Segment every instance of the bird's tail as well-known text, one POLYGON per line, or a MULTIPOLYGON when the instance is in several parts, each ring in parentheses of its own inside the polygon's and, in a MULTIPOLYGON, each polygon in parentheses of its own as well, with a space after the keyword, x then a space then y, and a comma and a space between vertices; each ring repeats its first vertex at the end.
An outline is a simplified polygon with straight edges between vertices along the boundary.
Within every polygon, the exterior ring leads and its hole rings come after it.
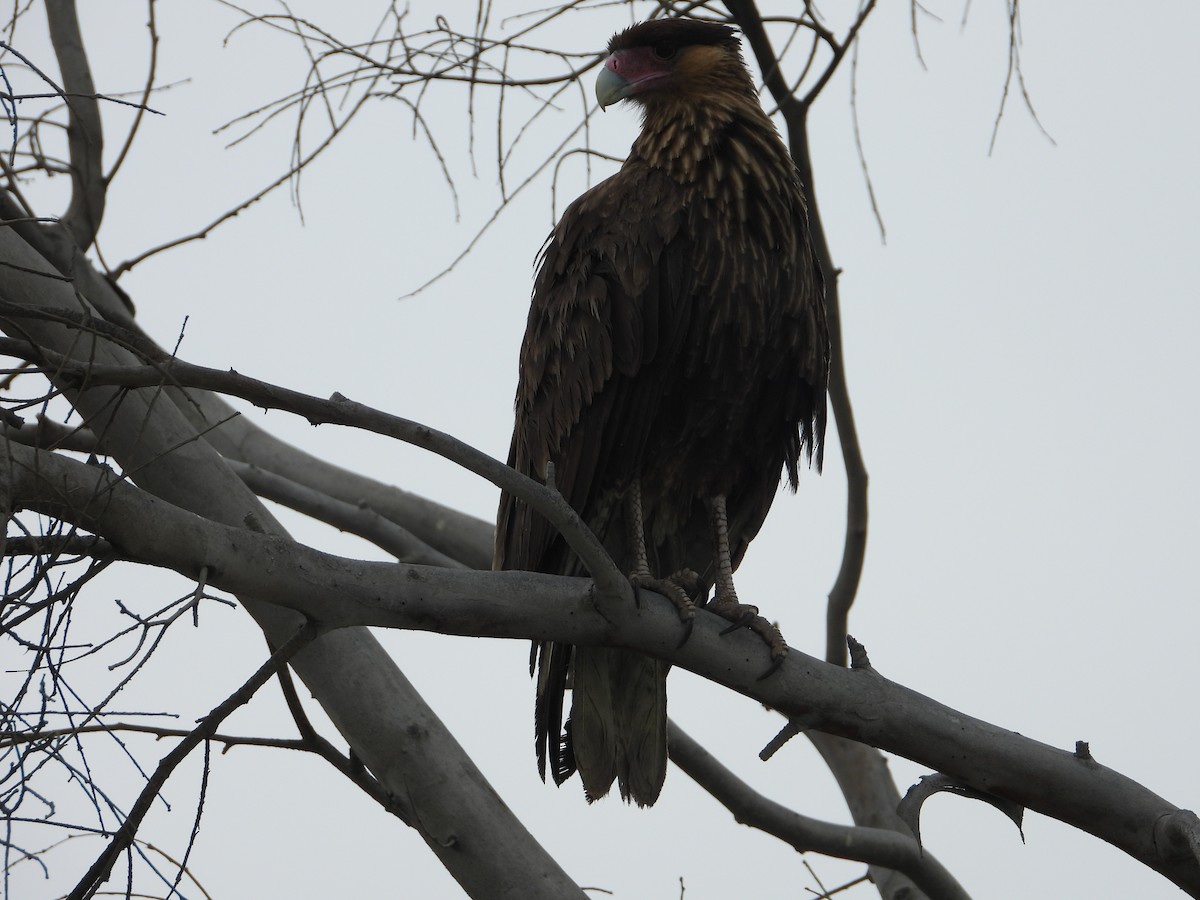
POLYGON ((590 802, 605 796, 616 779, 623 799, 645 807, 657 800, 665 779, 667 759, 666 680, 668 666, 656 659, 625 650, 595 647, 575 647, 570 732, 573 755, 590 802))

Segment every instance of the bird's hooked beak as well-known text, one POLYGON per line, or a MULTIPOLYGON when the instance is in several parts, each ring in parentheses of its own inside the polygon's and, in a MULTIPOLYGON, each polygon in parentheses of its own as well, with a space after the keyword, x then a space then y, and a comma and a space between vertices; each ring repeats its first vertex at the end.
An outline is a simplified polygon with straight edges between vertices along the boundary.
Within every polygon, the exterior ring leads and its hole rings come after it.
POLYGON ((671 65, 658 57, 648 48, 633 48, 614 52, 606 58, 596 82, 596 94, 601 110, 619 101, 648 90, 671 77, 671 65))
POLYGON ((628 96, 632 89, 633 85, 618 73, 612 65, 616 54, 607 58, 596 81, 595 88, 597 100, 602 111, 607 107, 628 96))

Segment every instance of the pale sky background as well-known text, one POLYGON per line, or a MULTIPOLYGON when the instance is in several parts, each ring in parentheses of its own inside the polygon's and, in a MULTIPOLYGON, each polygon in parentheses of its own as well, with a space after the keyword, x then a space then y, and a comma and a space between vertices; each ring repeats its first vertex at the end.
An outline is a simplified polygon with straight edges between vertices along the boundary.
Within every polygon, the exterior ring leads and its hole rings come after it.
MULTIPOLYGON (((888 238, 881 244, 854 148, 847 67, 823 95, 812 119, 817 194, 841 280, 848 375, 872 487, 867 566, 850 627, 882 674, 970 714, 1065 749, 1087 739, 1096 758, 1185 808, 1200 805, 1195 706, 1200 532, 1195 388, 1200 381, 1198 110, 1200 7, 1191 2, 1029 4, 1022 9, 1024 78, 1052 146, 1013 95, 992 154, 987 148, 1003 85, 1007 48, 1004 3, 975 1, 964 29, 961 3, 934 0, 920 30, 927 72, 914 56, 906 3, 882 3, 863 32, 857 86, 862 137, 888 238)), ((188 317, 181 357, 324 396, 336 392, 447 431, 500 458, 507 452, 518 347, 527 311, 533 260, 553 219, 547 180, 516 202, 462 266, 414 299, 398 300, 458 254, 496 201, 494 130, 480 101, 476 178, 464 153, 465 92, 444 89, 423 105, 454 174, 464 213, 457 224, 437 164, 398 103, 374 107, 304 176, 302 225, 284 189, 199 241, 142 264, 122 280, 148 333, 169 346, 188 317)), ((611 800, 587 808, 576 780, 557 791, 536 778, 526 643, 384 633, 395 658, 523 821, 578 882, 635 898, 708 898, 809 896, 805 858, 828 888, 857 876, 864 867, 796 852, 743 826, 674 769, 657 808, 642 812, 611 800)), ((213 128, 302 84, 307 62, 296 42, 252 27, 221 43, 239 17, 214 3, 159 3, 161 81, 190 80, 161 95, 111 193, 100 245, 110 265, 197 228, 281 173, 289 162, 291 119, 231 150, 213 128)), ((189 866, 213 898, 454 897, 461 893, 416 834, 380 810, 317 759, 241 747, 214 759, 202 827, 189 866)), ((977 898, 1180 897, 1169 883, 1110 846, 1037 813, 1026 816, 1024 845, 1009 821, 984 805, 940 795, 925 808, 925 843, 977 898)), ((779 622, 793 647, 822 654, 824 599, 840 563, 845 483, 833 439, 824 476, 805 475, 798 497, 781 496, 738 576, 740 594, 779 622)), ((756 787, 807 815, 850 821, 830 776, 803 738, 763 765, 755 756, 781 723, 753 703, 677 670, 671 675, 671 716, 756 787)), ((183 724, 209 710, 261 663, 265 646, 248 615, 212 605, 196 631, 180 625, 122 708, 179 710, 183 724)), ((491 520, 497 490, 441 461, 379 438, 253 410, 254 421, 330 460, 491 520)), ((115 93, 141 86, 146 56, 143 3, 80 4, 98 90, 115 93)), ((181 578, 127 568, 92 591, 77 629, 112 627, 115 596, 147 610, 191 589, 181 578)), ((182 852, 195 815, 198 757, 177 771, 141 836, 176 857, 182 852)), ((14 899, 61 895, 102 848, 91 837, 49 853, 51 881, 23 866, 8 887, 14 899)), ((366 39, 381 2, 293 3, 293 9, 349 40, 366 39)), ((226 724, 229 733, 293 735, 273 687, 226 724)), ((129 763, 95 738, 94 760, 109 788, 128 806, 141 784, 129 763)), ((600 49, 630 12, 609 10, 566 28, 563 46, 600 49)), ((596 145, 622 156, 638 130, 636 115, 620 107, 592 123, 596 145)), ((297 538, 333 553, 378 558, 363 542, 287 516, 297 538)), ((440 13, 469 31, 473 4, 414 2, 408 19, 415 30, 440 13)), ((550 150, 578 113, 571 103, 531 134, 527 159, 550 150)), ((17 47, 50 65, 39 10, 17 31, 17 47)), ((558 210, 587 183, 577 156, 562 167, 558 210)), ((929 770, 900 758, 890 760, 902 790, 929 770)), ((107 108, 108 145, 114 153, 130 115, 107 108)), ((63 178, 43 190, 41 214, 60 212, 63 178)), ((167 747, 130 739, 149 766, 167 747)), ((31 848, 63 837, 49 829, 23 836, 31 848)), ((107 682, 75 685, 95 697, 107 682)), ((864 885, 845 896, 878 896, 864 885)))

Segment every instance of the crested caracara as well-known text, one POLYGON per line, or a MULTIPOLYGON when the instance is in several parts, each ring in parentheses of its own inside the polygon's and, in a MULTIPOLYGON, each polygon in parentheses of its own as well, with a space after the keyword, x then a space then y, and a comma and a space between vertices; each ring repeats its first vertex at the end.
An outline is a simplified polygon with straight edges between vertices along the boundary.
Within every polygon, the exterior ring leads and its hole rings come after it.
MULTIPOLYGON (((638 585, 664 592, 689 616, 691 598, 706 608, 763 634, 777 662, 787 648, 776 631, 737 598, 731 576, 768 513, 783 474, 794 491, 802 455, 821 464, 829 351, 822 281, 812 250, 802 186, 786 147, 761 107, 734 29, 710 22, 670 19, 641 23, 613 36, 595 88, 601 108, 627 99, 642 111, 642 129, 621 169, 571 203, 544 246, 521 352, 509 465, 541 481, 553 464, 554 484, 638 585)), ((666 663, 629 650, 544 643, 535 645, 530 670, 537 661, 536 737, 539 769, 560 783, 578 768, 589 800, 606 795, 615 779, 624 798, 648 806, 657 800, 666 774, 666 663), (570 720, 563 726, 564 693, 571 689, 570 720)), ((568 575, 587 574, 553 527, 524 503, 504 493, 498 513, 494 567, 568 575)))

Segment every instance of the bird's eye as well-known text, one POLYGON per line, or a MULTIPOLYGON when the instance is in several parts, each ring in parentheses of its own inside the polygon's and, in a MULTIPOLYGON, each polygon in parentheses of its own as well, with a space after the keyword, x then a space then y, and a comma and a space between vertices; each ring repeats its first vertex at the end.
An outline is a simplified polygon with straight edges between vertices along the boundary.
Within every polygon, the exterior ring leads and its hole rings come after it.
POLYGON ((677 54, 677 47, 673 42, 667 41, 660 41, 652 47, 654 53, 659 59, 666 60, 672 59, 677 54))

